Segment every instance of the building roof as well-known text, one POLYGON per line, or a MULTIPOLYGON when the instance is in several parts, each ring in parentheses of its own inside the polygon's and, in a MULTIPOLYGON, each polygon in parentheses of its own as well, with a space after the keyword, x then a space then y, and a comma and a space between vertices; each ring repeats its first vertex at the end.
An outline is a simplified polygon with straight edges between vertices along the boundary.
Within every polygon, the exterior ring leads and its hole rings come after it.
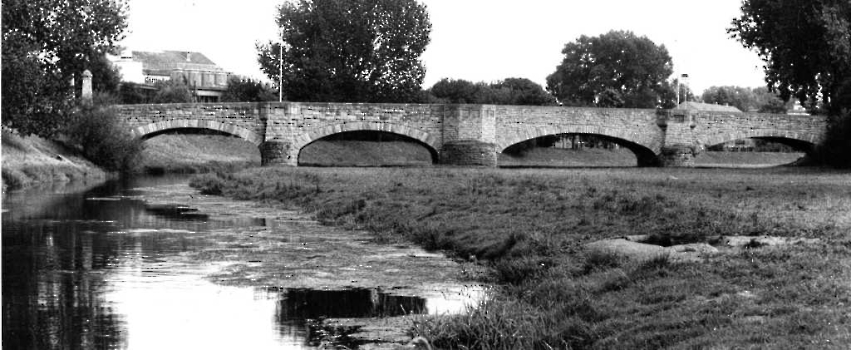
POLYGON ((713 104, 709 104, 696 102, 684 102, 679 105, 679 109, 682 109, 696 111, 721 112, 732 113, 742 113, 742 111, 735 107, 731 106, 725 106, 713 104))
POLYGON ((176 69, 191 70, 216 71, 221 71, 223 70, 203 54, 198 52, 184 51, 166 51, 158 52, 132 51, 132 60, 142 62, 144 70, 151 72, 168 72, 176 69))

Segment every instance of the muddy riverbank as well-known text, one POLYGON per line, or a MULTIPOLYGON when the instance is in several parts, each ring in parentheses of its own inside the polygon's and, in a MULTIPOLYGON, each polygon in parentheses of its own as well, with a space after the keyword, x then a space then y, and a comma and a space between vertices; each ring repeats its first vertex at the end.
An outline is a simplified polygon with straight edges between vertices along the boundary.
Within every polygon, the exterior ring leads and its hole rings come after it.
POLYGON ((442 256, 403 244, 389 245, 376 244, 366 233, 323 226, 298 213, 262 204, 201 195, 186 185, 187 177, 127 179, 75 190, 31 189, 6 193, 3 202, 3 279, 4 347, 17 348, 235 349, 315 349, 324 343, 362 349, 391 348, 412 338, 407 332, 415 320, 426 316, 459 313, 485 296, 485 289, 465 281, 476 273, 442 256))
POLYGON ((189 238, 217 242, 200 250, 184 253, 182 258, 197 264, 216 263, 220 268, 206 277, 215 284, 283 291, 307 304, 329 304, 304 315, 315 334, 311 344, 332 340, 371 349, 378 349, 410 341, 411 316, 459 314, 485 297, 488 288, 472 282, 483 272, 483 268, 472 263, 456 262, 439 253, 429 252, 409 244, 380 244, 374 242, 374 236, 366 232, 323 226, 306 216, 295 211, 277 208, 270 203, 239 201, 199 194, 194 188, 181 184, 138 189, 145 194, 131 197, 145 200, 149 206, 162 214, 207 221, 224 220, 246 222, 238 228, 214 229, 189 238), (373 299, 367 310, 353 311, 350 305, 339 305, 340 300, 351 303, 350 298, 366 298, 373 299))

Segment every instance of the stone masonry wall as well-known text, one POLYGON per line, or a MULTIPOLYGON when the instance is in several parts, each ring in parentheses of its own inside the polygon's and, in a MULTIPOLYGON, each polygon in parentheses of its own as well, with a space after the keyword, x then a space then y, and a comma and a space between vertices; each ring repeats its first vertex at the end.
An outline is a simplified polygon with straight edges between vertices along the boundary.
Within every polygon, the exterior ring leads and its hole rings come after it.
POLYGON ((699 112, 690 114, 694 124, 693 131, 696 141, 701 149, 705 147, 739 139, 753 137, 776 137, 804 141, 815 144, 822 140, 826 126, 826 117, 821 116, 764 114, 754 113, 725 113, 699 112))
MULTIPOLYGON (((543 136, 567 133, 597 134, 628 141, 626 145, 636 153, 640 164, 653 164, 657 155, 680 154, 672 151, 691 149, 694 155, 706 146, 747 137, 780 137, 815 143, 820 141, 826 127, 826 119, 822 117, 760 114, 698 113, 678 110, 664 111, 637 109, 612 109, 539 106, 451 105, 271 102, 267 103, 218 103, 196 104, 122 105, 116 107, 119 116, 137 137, 175 128, 204 128, 222 131, 242 137, 260 147, 264 157, 264 164, 281 163, 295 165, 300 151, 306 145, 325 136, 348 131, 382 131, 403 135, 419 141, 440 155, 441 162, 492 166, 497 153, 516 143, 543 136)), ((665 164, 685 163, 674 156, 665 164)))
POLYGON ((635 109, 617 109, 562 107, 519 106, 494 106, 496 113, 496 144, 499 152, 516 143, 543 136, 565 133, 583 133, 604 135, 622 139, 642 146, 658 154, 664 140, 664 131, 658 126, 657 110, 635 109))
POLYGON ((115 107, 120 117, 131 129, 134 134, 139 137, 165 130, 179 128, 201 128, 217 130, 240 136, 258 145, 264 140, 265 131, 263 111, 260 105, 253 103, 194 104, 188 103, 186 104, 158 104, 136 105, 119 105, 115 107))
POLYGON ((392 132, 416 139, 438 150, 443 141, 443 118, 445 106, 439 105, 389 104, 335 103, 306 103, 284 102, 282 103, 269 103, 265 130, 266 138, 291 142, 300 148, 313 141, 332 134, 346 131, 367 130, 392 132))

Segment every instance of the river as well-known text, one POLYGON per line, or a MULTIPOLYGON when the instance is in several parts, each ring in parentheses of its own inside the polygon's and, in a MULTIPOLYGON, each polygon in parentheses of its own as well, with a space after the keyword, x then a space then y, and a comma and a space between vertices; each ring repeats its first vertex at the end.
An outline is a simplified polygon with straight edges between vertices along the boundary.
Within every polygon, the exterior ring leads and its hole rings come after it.
MULTIPOLYGON (((402 244, 384 245, 372 243, 366 233, 321 226, 299 213, 262 205, 200 195, 187 186, 187 177, 144 177, 79 188, 32 189, 4 194, 2 205, 2 258, 3 348, 15 349, 314 349, 320 344, 322 332, 315 320, 352 318, 370 320, 460 313, 486 296, 486 288, 462 284, 470 271, 440 255, 402 244)), ((345 344, 350 347, 380 341, 404 341, 404 320, 393 330, 374 333, 345 344)), ((357 325, 354 332, 370 326, 357 325)))

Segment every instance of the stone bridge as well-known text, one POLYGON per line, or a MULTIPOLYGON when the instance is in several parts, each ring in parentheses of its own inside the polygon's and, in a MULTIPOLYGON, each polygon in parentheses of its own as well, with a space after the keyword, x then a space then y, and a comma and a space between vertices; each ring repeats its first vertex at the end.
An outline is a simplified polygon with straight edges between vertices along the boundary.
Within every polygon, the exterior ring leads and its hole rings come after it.
POLYGON ((610 139, 632 150, 636 155, 639 166, 689 166, 691 158, 709 146, 742 138, 764 138, 793 145, 805 151, 821 140, 826 128, 826 117, 814 116, 705 112, 678 110, 584 108, 547 106, 458 105, 263 102, 259 103, 217 103, 195 104, 117 105, 118 115, 136 137, 145 138, 173 129, 193 128, 210 129, 238 136, 258 146, 260 150, 263 164, 297 165, 300 151, 312 142, 331 135, 353 131, 379 131, 406 136, 429 149, 435 161, 442 164, 496 166, 497 154, 517 143, 549 135, 568 134, 592 134, 610 139))

